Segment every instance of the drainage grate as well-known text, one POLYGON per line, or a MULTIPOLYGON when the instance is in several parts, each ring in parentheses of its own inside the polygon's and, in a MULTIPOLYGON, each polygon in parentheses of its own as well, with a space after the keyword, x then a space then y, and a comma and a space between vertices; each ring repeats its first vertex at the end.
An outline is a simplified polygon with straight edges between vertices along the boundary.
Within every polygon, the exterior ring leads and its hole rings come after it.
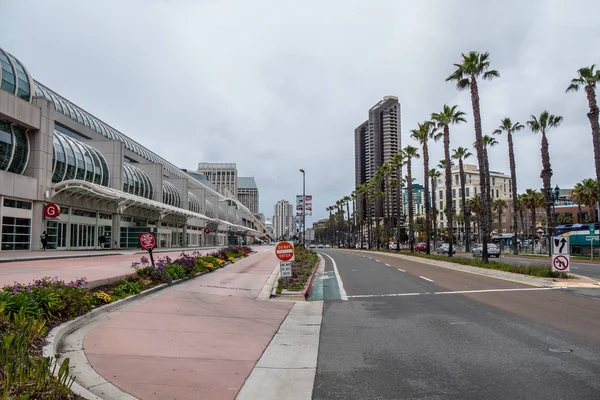
POLYGON ((572 352, 572 350, 567 348, 550 348, 548 349, 550 352, 559 353, 568 353, 572 352))

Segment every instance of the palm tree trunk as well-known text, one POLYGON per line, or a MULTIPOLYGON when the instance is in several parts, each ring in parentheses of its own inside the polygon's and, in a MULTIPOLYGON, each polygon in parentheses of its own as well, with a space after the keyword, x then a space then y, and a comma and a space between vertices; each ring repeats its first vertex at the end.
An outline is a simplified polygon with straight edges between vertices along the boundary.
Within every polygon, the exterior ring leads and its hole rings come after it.
POLYGON ((429 158, 427 142, 426 139, 423 143, 423 153, 424 175, 424 195, 425 217, 426 244, 426 254, 430 254, 431 230, 430 202, 429 199, 430 194, 429 191, 429 183, 427 177, 429 170, 429 158))
POLYGON ((594 86, 586 85, 586 93, 589 105, 590 112, 587 115, 591 125, 593 144, 595 165, 596 179, 600 188, 600 127, 599 118, 600 112, 596 100, 595 90, 594 86))
POLYGON ((475 142, 479 167, 480 176, 481 202, 482 209, 481 214, 481 241, 483 246, 482 251, 482 260, 488 263, 488 257, 487 246, 489 239, 489 221, 491 218, 490 189, 488 179, 488 172, 486 168, 485 156, 486 152, 483 143, 483 136, 481 122, 480 107, 477 81, 474 75, 470 77, 470 87, 474 121, 476 142, 475 142))
POLYGON ((402 167, 398 165, 397 174, 398 183, 397 188, 396 222, 397 228, 397 238, 398 248, 400 248, 400 237, 401 227, 403 212, 402 186, 401 182, 402 180, 402 167))
POLYGON ((518 223, 517 218, 518 208, 517 184, 516 169, 516 165, 515 161, 513 143, 512 132, 508 129, 507 135, 508 139, 509 161, 510 165, 511 181, 512 196, 513 210, 513 237, 512 246, 513 254, 516 255, 518 254, 518 245, 517 241, 518 233, 518 223))
POLYGON ((450 145, 449 128, 447 124, 444 127, 443 139, 445 160, 445 170, 446 202, 445 206, 447 221, 449 251, 448 256, 451 257, 453 256, 453 209, 451 204, 452 200, 452 191, 451 187, 452 185, 451 172, 450 145))
POLYGON ((535 241, 536 229, 536 208, 535 205, 532 209, 531 207, 531 227, 532 241, 532 245, 535 241))
MULTIPOLYGON (((389 176, 386 182, 386 186, 385 190, 386 198, 386 215, 387 213, 386 220, 386 239, 390 238, 391 226, 391 206, 390 208, 391 200, 390 185, 389 176)), ((389 243, 388 246, 389 248, 389 243)))
POLYGON ((409 225, 409 243, 410 251, 414 253, 414 221, 413 198, 412 177, 411 162, 410 158, 407 165, 407 179, 408 203, 409 225))
POLYGON ((552 172, 549 153, 549 146, 546 134, 542 131, 542 143, 541 150, 542 164, 543 168, 540 177, 542 178, 544 187, 544 196, 545 200, 546 218, 547 240, 552 236, 552 229, 551 200, 548 196, 548 193, 545 189, 547 188, 551 188, 551 182, 552 172))
POLYGON ((500 208, 498 211, 498 226, 499 228, 498 233, 499 235, 502 234, 502 226, 501 219, 502 211, 500 208))
POLYGON ((461 204, 463 213, 465 245, 465 251, 470 253, 470 216, 468 215, 466 203, 466 186, 464 170, 464 165, 461 157, 459 160, 459 167, 461 190, 461 204))
POLYGON ((435 247, 437 240, 437 212, 433 212, 435 210, 436 198, 436 193, 435 195, 436 189, 436 179, 432 175, 431 180, 431 188, 432 208, 431 206, 432 212, 432 216, 433 236, 433 241, 434 247, 435 247))

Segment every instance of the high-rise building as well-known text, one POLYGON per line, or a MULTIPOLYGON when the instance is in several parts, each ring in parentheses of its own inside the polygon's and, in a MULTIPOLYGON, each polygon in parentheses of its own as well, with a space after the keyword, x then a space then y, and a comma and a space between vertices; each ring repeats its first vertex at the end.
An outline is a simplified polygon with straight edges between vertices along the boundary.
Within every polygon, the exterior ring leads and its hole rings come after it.
MULTIPOLYGON (((368 120, 358 126, 355 130, 355 185, 357 186, 368 182, 383 163, 388 162, 401 147, 401 109, 397 96, 386 96, 369 110, 368 120)), ((396 192, 390 188, 384 188, 382 182, 382 190, 388 190, 392 200, 394 216, 398 214, 396 210, 396 192)), ((364 213, 365 204, 363 200, 359 204, 359 209, 364 213)), ((371 213, 375 212, 372 207, 371 213)))
POLYGON ((237 197, 249 210, 255 214, 259 212, 259 193, 254 177, 238 177, 237 189, 238 193, 237 197))
MULTIPOLYGON (((412 183, 413 195, 413 210, 415 218, 420 217, 425 217, 424 196, 424 186, 420 184, 412 183)), ((408 194, 407 188, 403 188, 403 203, 407 214, 408 212, 408 194)))
POLYGON ((274 229, 274 233, 276 240, 282 240, 291 239, 296 233, 294 214, 294 207, 288 200, 281 200, 276 203, 274 208, 273 225, 274 229))
POLYGON ((198 164, 198 172, 206 176, 220 194, 225 196, 237 198, 238 192, 238 176, 236 163, 210 163, 202 162, 198 164))

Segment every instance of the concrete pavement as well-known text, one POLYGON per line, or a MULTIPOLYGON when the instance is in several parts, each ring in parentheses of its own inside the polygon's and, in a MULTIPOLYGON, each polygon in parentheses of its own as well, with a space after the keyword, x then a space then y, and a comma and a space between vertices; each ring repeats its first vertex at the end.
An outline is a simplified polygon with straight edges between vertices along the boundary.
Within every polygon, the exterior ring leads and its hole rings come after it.
POLYGON ((600 389, 597 377, 600 372, 600 312, 598 290, 583 289, 571 290, 533 286, 421 263, 382 254, 362 254, 358 252, 326 251, 335 261, 349 301, 325 299, 317 373, 313 399, 396 399, 400 398, 521 399, 557 398, 566 399, 597 399, 600 389))
POLYGON ((256 300, 276 263, 271 247, 225 268, 166 290, 152 299, 115 313, 91 329, 84 339, 83 348, 92 367, 110 382, 131 395, 143 399, 234 399, 244 382, 292 307, 295 303, 256 300))

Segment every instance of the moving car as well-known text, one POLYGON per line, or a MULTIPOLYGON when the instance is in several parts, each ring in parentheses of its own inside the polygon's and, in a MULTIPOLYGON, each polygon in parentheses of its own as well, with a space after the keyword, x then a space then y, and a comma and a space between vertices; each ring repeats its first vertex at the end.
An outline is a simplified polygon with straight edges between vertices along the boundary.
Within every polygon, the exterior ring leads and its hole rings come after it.
MULTIPOLYGON (((488 251, 488 255, 491 257, 493 256, 497 258, 499 258, 501 253, 500 249, 497 245, 489 243, 487 246, 488 251)), ((473 257, 481 257, 482 255, 483 246, 480 244, 475 247, 472 250, 473 257)))
POLYGON ((390 242, 389 245, 389 249, 392 250, 397 250, 398 248, 398 244, 395 242, 390 242))
MULTIPOLYGON (((436 250, 437 254, 449 254, 449 244, 445 243, 442 243, 436 250)), ((453 247, 452 255, 456 253, 455 247, 453 247)))
POLYGON ((427 248, 427 247, 426 243, 419 243, 414 247, 415 252, 426 252, 427 248))

